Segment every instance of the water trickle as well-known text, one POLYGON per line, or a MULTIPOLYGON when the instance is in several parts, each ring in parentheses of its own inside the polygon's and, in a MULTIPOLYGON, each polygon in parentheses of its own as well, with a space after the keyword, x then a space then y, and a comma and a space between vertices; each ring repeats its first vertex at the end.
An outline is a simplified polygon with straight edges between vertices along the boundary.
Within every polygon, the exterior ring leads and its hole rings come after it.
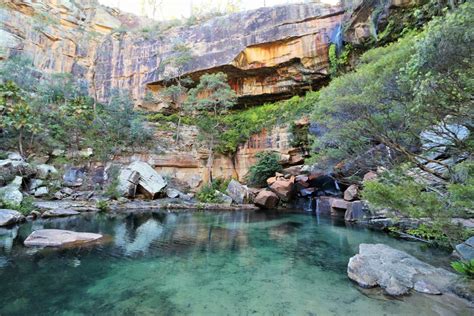
POLYGON ((340 54, 341 51, 343 46, 343 40, 342 25, 340 24, 338 24, 334 30, 332 35, 331 38, 331 43, 335 44, 336 46, 336 50, 337 54, 340 54))

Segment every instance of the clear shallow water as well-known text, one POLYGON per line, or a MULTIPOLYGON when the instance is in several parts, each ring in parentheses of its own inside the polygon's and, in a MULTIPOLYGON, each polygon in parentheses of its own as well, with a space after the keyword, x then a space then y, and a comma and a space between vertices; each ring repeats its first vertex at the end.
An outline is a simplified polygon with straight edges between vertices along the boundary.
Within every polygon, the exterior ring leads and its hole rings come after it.
POLYGON ((445 265, 445 254, 422 249, 422 244, 396 240, 383 234, 363 229, 349 227, 305 214, 285 214, 256 212, 205 212, 201 213, 152 213, 109 215, 40 221, 23 225, 20 229, 0 231, 0 315, 254 315, 469 315, 469 311, 452 300, 435 296, 415 295, 396 300, 385 297, 377 290, 361 290, 346 277, 347 260, 357 252, 359 243, 385 243, 439 266, 445 265), (39 228, 57 228, 91 232, 99 232, 108 236, 104 244, 72 249, 27 249, 21 244, 31 231, 39 228))

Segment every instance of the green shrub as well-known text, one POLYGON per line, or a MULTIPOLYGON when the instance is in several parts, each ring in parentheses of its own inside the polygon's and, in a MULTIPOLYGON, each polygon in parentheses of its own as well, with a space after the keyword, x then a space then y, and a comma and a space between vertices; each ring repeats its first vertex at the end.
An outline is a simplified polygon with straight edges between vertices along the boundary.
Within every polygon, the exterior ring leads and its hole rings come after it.
POLYGON ((275 173, 281 171, 282 167, 279 162, 279 157, 277 153, 273 152, 264 152, 257 154, 257 163, 249 168, 249 173, 247 179, 250 184, 256 186, 262 187, 266 185, 266 180, 271 177, 275 175, 275 173))
POLYGON ((119 172, 119 168, 114 166, 110 168, 109 175, 110 179, 112 179, 110 183, 106 188, 104 194, 108 197, 117 200, 121 195, 118 191, 119 180, 118 179, 119 172))
POLYGON ((30 196, 24 196, 23 200, 20 205, 16 205, 11 203, 7 201, 0 200, 0 208, 15 210, 19 212, 23 215, 26 216, 30 214, 34 209, 35 211, 35 207, 33 203, 34 199, 30 196))
POLYGON ((451 265, 452 266, 454 270, 470 279, 474 279, 474 259, 469 260, 471 261, 460 261, 452 262, 451 265))
POLYGON ((99 212, 108 212, 110 209, 109 203, 105 200, 101 200, 97 202, 96 206, 99 210, 99 212))
POLYGON ((227 179, 217 178, 210 183, 203 185, 197 193, 196 196, 199 202, 206 203, 221 203, 223 202, 216 193, 217 190, 222 193, 226 193, 225 192, 229 183, 232 179, 227 179))

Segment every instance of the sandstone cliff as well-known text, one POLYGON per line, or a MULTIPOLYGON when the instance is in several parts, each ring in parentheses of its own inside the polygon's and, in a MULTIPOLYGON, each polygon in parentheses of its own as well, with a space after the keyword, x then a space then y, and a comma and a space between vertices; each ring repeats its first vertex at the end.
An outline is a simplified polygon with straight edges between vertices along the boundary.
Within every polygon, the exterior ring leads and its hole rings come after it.
POLYGON ((0 9, 0 44, 3 58, 18 54, 30 55, 38 69, 48 72, 68 72, 88 82, 92 94, 105 101, 114 88, 129 90, 139 106, 147 91, 157 91, 163 83, 164 75, 170 72, 169 66, 163 66, 163 62, 174 54, 173 47, 177 41, 190 46, 193 59, 184 69, 184 73, 196 79, 204 72, 222 71, 227 73, 232 87, 238 92, 241 102, 255 103, 287 97, 318 86, 326 78, 328 65, 327 53, 329 44, 339 28, 344 14, 342 7, 317 4, 302 4, 259 9, 216 18, 199 25, 173 27, 151 37, 140 31, 145 24, 150 26, 150 22, 100 5, 94 0, 47 0, 38 2, 15 0, 2 5, 0 9))

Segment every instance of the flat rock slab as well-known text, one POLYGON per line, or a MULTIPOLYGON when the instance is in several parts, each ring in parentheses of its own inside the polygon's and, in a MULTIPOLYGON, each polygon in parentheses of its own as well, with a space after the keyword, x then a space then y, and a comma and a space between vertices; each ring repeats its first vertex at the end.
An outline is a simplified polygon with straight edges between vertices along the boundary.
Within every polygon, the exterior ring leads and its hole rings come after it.
POLYGON ((49 210, 44 212, 42 215, 43 218, 59 217, 63 217, 79 215, 81 213, 79 212, 74 210, 68 209, 52 209, 54 210, 49 210))
POLYGON ((13 210, 5 209, 0 209, 0 227, 2 226, 6 226, 14 224, 23 221, 24 217, 22 214, 17 211, 13 210))
POLYGON ((449 292, 453 285, 457 283, 458 279, 457 275, 443 269, 435 267, 419 260, 412 256, 404 252, 395 249, 383 244, 359 244, 359 253, 350 259, 347 271, 349 278, 356 282, 362 287, 369 288, 379 286, 389 295, 396 296, 408 294, 411 289, 426 294, 439 294, 449 292))
POLYGON ((78 245, 91 242, 97 241, 103 237, 101 234, 78 232, 64 230, 52 229, 44 229, 40 230, 37 230, 30 234, 24 242, 24 245, 28 247, 58 247, 68 245, 78 245))

